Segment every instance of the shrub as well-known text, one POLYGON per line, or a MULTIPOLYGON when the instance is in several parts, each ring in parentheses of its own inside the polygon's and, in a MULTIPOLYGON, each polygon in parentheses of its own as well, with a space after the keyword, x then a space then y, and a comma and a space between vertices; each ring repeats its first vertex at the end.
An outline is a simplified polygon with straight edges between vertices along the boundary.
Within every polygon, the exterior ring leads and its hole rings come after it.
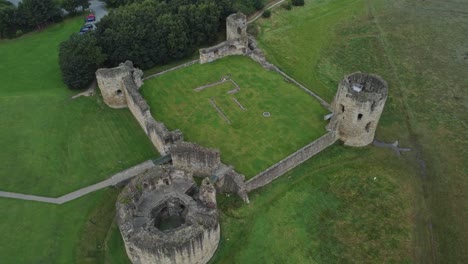
POLYGON ((253 24, 248 24, 247 29, 247 33, 251 35, 256 37, 258 35, 259 31, 258 27, 253 24))
POLYGON ((83 35, 74 34, 67 40, 60 45, 59 54, 59 62, 62 74, 62 77, 66 85, 71 89, 77 89, 86 87, 94 78, 95 72, 102 63, 106 60, 106 56, 102 53, 101 49, 98 45, 94 33, 90 32, 83 35))
POLYGON ((271 11, 269 10, 265 10, 262 15, 264 18, 268 18, 271 17, 271 11))
POLYGON ((292 0, 292 5, 297 6, 304 6, 305 3, 304 0, 292 0))
POLYGON ((281 7, 287 10, 291 10, 292 8, 292 6, 291 2, 288 1, 288 2, 282 4, 281 7))

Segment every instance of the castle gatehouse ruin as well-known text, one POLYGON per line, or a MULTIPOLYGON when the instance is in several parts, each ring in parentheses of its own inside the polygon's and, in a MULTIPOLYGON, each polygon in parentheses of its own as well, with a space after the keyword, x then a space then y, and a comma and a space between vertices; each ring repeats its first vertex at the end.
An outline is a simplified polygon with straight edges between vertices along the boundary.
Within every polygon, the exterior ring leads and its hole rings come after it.
POLYGON ((208 149, 191 142, 185 142, 181 130, 169 131, 164 124, 155 120, 151 114, 149 106, 138 90, 142 84, 142 71, 133 67, 132 62, 128 61, 115 68, 97 70, 96 77, 104 102, 109 106, 115 108, 128 107, 157 150, 167 159, 166 164, 148 170, 135 177, 120 195, 116 204, 118 222, 128 255, 134 264, 159 263, 176 263, 180 264, 207 263, 214 253, 219 242, 220 231, 216 206, 216 192, 234 193, 249 203, 248 193, 269 183, 340 140, 346 145, 361 147, 372 143, 377 125, 385 104, 388 93, 387 83, 377 75, 354 73, 345 77, 339 84, 337 93, 331 107, 321 98, 268 62, 252 36, 246 34, 247 21, 244 14, 233 14, 227 18, 227 41, 213 47, 200 50, 200 64, 207 63, 229 55, 245 55, 262 65, 265 69, 275 71, 282 75, 319 101, 326 108, 332 111, 327 133, 247 181, 244 176, 235 171, 233 167, 222 163, 220 151, 213 149, 208 149), (199 189, 196 185, 193 177, 204 178, 199 189))

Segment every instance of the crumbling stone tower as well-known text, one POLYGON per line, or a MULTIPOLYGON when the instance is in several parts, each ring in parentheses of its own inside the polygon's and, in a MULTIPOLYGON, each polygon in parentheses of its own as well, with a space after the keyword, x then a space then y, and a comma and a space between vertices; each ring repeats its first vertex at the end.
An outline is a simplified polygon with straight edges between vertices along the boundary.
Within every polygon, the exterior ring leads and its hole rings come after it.
POLYGON ((343 141, 345 145, 360 147, 365 146, 373 142, 375 131, 386 101, 388 92, 388 85, 382 78, 376 75, 359 73, 359 72, 348 75, 340 82, 337 93, 332 104, 334 114, 331 122, 329 128, 336 131, 339 139, 343 141))
POLYGON ((247 32, 247 18, 244 14, 240 13, 236 13, 231 15, 227 17, 226 22, 226 30, 227 40, 217 45, 208 48, 200 49, 200 63, 202 64, 211 62, 223 57, 227 56, 236 55, 246 55, 248 51, 249 42, 249 38, 247 32))
POLYGON ((231 15, 227 17, 226 22, 226 29, 227 41, 237 41, 246 46, 248 45, 247 22, 247 17, 242 13, 237 13, 231 15))
POLYGON ((127 61, 121 64, 117 67, 109 69, 107 68, 98 69, 96 73, 96 77, 104 102, 109 106, 113 108, 123 108, 127 107, 126 90, 123 84, 122 80, 128 78, 134 81, 138 89, 143 83, 141 79, 143 73, 140 69, 134 68, 132 61, 127 61))

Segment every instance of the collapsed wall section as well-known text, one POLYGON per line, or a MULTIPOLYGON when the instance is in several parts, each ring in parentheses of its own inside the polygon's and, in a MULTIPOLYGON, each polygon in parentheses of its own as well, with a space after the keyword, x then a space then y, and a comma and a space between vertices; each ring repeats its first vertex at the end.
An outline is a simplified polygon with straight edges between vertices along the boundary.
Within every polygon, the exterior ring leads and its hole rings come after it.
POLYGON ((192 172, 195 176, 204 177, 208 177, 212 175, 215 168, 217 168, 220 163, 221 165, 220 154, 218 150, 210 149, 202 147, 194 143, 188 142, 178 142, 172 146, 170 153, 171 153, 173 165, 177 168, 192 172))
POLYGON ((304 147, 259 174, 246 182, 246 191, 249 192, 256 189, 264 186, 270 183, 277 178, 281 176, 320 152, 331 145, 337 141, 337 138, 335 132, 328 132, 328 133, 304 147))

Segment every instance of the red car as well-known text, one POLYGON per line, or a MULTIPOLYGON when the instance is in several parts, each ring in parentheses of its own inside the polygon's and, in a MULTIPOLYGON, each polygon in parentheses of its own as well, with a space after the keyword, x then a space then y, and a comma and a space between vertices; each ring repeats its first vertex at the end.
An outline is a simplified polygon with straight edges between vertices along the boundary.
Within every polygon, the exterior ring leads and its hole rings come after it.
POLYGON ((94 22, 95 20, 95 15, 94 14, 90 14, 86 17, 85 21, 88 22, 94 22))

